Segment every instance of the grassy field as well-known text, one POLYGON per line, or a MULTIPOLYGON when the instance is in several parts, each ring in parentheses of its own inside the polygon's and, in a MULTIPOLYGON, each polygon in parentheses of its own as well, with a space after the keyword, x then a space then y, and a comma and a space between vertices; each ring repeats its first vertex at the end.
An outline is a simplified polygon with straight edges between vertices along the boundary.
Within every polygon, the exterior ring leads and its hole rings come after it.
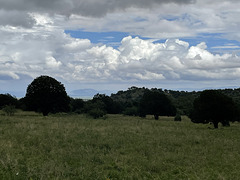
POLYGON ((25 113, 21 112, 11 117, 0 115, 0 179, 70 179, 91 179, 95 180, 130 179, 159 179, 163 180, 198 179, 227 179, 232 180, 240 178, 240 123, 231 124, 231 127, 221 127, 218 129, 208 129, 209 125, 193 124, 185 117, 182 122, 174 122, 173 118, 161 117, 159 121, 154 120, 150 117, 144 119, 119 115, 108 115, 108 119, 93 119, 89 118, 84 115, 53 115, 46 117, 33 113, 25 113))

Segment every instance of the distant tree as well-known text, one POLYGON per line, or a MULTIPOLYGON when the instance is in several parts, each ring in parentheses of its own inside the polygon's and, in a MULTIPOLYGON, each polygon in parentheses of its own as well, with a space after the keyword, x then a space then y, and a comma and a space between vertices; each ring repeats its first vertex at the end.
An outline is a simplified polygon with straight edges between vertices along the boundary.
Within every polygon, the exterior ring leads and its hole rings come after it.
POLYGON ((231 98, 223 94, 219 91, 215 90, 206 90, 202 92, 198 98, 196 98, 193 104, 193 109, 190 115, 192 122, 197 123, 207 123, 212 122, 215 128, 218 128, 218 124, 221 123, 224 125, 229 125, 229 121, 234 121, 238 120, 238 111, 237 107, 231 98))
POLYGON ((129 88, 125 91, 119 91, 115 94, 111 94, 111 97, 113 100, 115 104, 116 102, 115 106, 118 111, 117 112, 119 113, 128 114, 130 113, 131 115, 135 114, 134 115, 138 114, 138 110, 140 101, 146 89, 147 88, 139 88, 132 86, 134 87, 129 88), (135 111, 136 109, 137 111, 137 112, 135 111), (134 109, 134 112, 133 111, 134 109))
POLYGON ((54 113, 59 112, 65 112, 69 110, 69 105, 70 99, 66 93, 64 85, 59 82, 55 79, 51 77, 47 76, 40 76, 33 80, 33 82, 28 86, 25 98, 26 105, 28 110, 33 110, 38 112, 42 112, 44 116, 47 116, 50 112, 54 113))
POLYGON ((17 106, 18 105, 18 101, 17 98, 14 97, 9 94, 0 94, 0 108, 2 108, 8 105, 17 106))
POLYGON ((103 110, 107 112, 105 113, 112 114, 116 114, 120 112, 121 108, 120 109, 120 104, 115 101, 112 101, 114 100, 110 97, 104 94, 96 94, 93 98, 92 102, 93 100, 93 102, 97 102, 99 101, 103 103, 103 110))
POLYGON ((105 110, 105 104, 101 101, 97 101, 90 100, 88 101, 84 104, 84 112, 91 116, 95 119, 102 117, 105 115, 106 115, 107 112, 105 110))
POLYGON ((159 117, 160 116, 175 116, 176 114, 176 109, 173 105, 168 97, 163 93, 158 91, 151 90, 146 90, 140 102, 139 112, 141 117, 145 117, 148 114, 152 114, 157 121, 159 117))
POLYGON ((73 112, 80 113, 84 110, 83 109, 85 102, 81 99, 77 99, 79 98, 75 99, 71 98, 70 103, 71 111, 73 112))

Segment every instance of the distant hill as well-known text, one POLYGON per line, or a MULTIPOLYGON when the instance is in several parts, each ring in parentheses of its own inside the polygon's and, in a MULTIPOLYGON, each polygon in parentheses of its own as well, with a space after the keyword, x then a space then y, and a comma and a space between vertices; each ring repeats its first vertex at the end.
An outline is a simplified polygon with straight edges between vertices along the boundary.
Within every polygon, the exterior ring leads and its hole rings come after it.
POLYGON ((93 89, 79 89, 77 90, 71 91, 69 94, 70 97, 77 98, 88 99, 92 99, 94 95, 99 94, 97 93, 102 94, 110 95, 112 95, 110 94, 114 92, 107 90, 101 90, 101 91, 93 89))

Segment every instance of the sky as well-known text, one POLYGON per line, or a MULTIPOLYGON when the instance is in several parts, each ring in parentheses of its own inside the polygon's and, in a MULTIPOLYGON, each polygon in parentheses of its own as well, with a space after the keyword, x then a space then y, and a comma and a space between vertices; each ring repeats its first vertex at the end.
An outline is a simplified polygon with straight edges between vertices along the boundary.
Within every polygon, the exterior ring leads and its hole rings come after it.
POLYGON ((9 93, 18 97, 23 97, 29 84, 38 76, 47 75, 56 79, 64 85, 69 95, 79 89, 93 89, 99 91, 117 92, 119 90, 125 90, 131 86, 191 91, 196 90, 226 88, 240 88, 240 82, 240 1, 236 0, 100 0, 6 0, 0 0, 0 93, 9 93))

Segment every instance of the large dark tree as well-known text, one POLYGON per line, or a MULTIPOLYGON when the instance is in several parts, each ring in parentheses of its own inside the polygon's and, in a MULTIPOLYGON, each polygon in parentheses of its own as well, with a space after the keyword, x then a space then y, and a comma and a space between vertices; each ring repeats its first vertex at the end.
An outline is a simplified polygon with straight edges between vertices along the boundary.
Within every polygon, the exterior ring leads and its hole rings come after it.
POLYGON ((193 110, 191 114, 190 115, 192 122, 199 123, 207 123, 211 122, 213 123, 215 128, 218 128, 218 124, 221 123, 224 125, 229 125, 229 121, 236 121, 238 117, 238 111, 237 107, 231 98, 223 94, 219 91, 215 90, 206 90, 201 93, 199 97, 195 99, 193 106, 193 110))
POLYGON ((53 78, 48 76, 40 76, 33 80, 33 82, 28 86, 26 94, 25 100, 27 107, 28 110, 33 110, 38 112, 42 112, 44 116, 47 116, 50 112, 54 113, 59 112, 65 112, 69 110, 69 105, 70 99, 66 93, 64 85, 59 82, 53 78))
POLYGON ((154 116, 156 120, 160 117, 158 116, 175 116, 176 114, 176 109, 173 105, 168 97, 163 93, 158 91, 150 90, 146 90, 140 102, 140 105, 139 110, 140 116, 144 117, 148 114, 154 115, 154 116))

